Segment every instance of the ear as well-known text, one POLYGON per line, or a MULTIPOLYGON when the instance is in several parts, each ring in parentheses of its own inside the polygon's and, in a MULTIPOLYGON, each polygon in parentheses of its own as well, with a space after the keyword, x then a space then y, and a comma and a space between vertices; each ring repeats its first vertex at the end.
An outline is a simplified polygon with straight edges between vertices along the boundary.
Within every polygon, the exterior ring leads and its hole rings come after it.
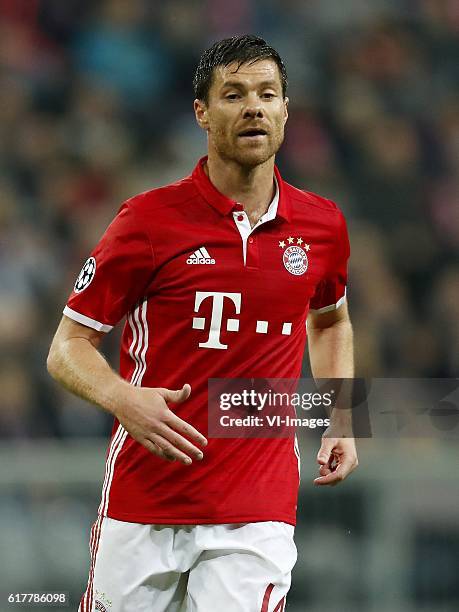
POLYGON ((202 129, 207 130, 209 129, 209 125, 207 113, 207 107, 205 103, 201 100, 195 99, 193 104, 196 120, 198 124, 202 129))
POLYGON ((286 97, 284 99, 284 126, 287 121, 289 115, 288 114, 288 109, 289 99, 290 98, 286 97))

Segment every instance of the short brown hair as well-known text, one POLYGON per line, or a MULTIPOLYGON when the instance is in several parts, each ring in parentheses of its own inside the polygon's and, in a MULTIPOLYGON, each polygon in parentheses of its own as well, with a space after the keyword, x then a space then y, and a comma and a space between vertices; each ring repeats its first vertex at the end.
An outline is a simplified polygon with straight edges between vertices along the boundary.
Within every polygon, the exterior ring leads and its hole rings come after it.
POLYGON ((196 98, 208 104, 208 96, 212 81, 214 68, 221 66, 227 66, 233 62, 238 62, 238 69, 242 64, 255 62, 265 59, 272 59, 278 66, 281 77, 283 98, 285 98, 288 82, 286 68, 278 52, 266 43, 264 39, 254 35, 243 35, 225 39, 215 43, 201 55, 193 80, 194 92, 196 98))

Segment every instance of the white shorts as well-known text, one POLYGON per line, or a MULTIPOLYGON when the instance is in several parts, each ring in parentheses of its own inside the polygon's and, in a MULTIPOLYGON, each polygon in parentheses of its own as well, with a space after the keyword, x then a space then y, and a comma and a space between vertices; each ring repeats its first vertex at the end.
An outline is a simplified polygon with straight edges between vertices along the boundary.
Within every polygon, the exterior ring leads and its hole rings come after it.
POLYGON ((253 612, 284 612, 286 596, 290 586, 292 569, 298 554, 293 540, 294 526, 281 522, 264 522, 240 524, 191 525, 147 525, 120 521, 100 516, 91 530, 91 564, 88 586, 80 604, 79 612, 253 612))

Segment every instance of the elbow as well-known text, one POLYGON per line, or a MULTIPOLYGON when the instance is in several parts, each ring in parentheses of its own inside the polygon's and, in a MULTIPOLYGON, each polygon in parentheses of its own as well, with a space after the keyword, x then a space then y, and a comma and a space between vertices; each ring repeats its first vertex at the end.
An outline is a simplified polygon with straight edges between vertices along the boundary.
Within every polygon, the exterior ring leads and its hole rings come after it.
POLYGON ((57 380, 58 378, 59 365, 58 352, 55 346, 55 343, 53 342, 50 347, 46 362, 47 370, 49 374, 53 379, 57 380))

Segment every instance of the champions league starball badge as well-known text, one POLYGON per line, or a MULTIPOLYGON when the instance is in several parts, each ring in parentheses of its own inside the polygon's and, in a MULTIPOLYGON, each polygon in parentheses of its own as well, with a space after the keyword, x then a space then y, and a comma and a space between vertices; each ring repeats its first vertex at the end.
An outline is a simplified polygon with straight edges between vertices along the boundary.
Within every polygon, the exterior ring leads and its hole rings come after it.
POLYGON ((94 257, 90 257, 84 264, 76 281, 74 287, 74 292, 79 293, 86 289, 92 281, 94 277, 96 269, 96 261, 94 257))
POLYGON ((283 240, 279 242, 279 247, 285 249, 282 256, 284 266, 289 273, 296 276, 304 274, 307 270, 308 266, 308 258, 306 252, 310 250, 310 246, 303 241, 301 237, 296 239, 290 236, 285 241, 283 240))

